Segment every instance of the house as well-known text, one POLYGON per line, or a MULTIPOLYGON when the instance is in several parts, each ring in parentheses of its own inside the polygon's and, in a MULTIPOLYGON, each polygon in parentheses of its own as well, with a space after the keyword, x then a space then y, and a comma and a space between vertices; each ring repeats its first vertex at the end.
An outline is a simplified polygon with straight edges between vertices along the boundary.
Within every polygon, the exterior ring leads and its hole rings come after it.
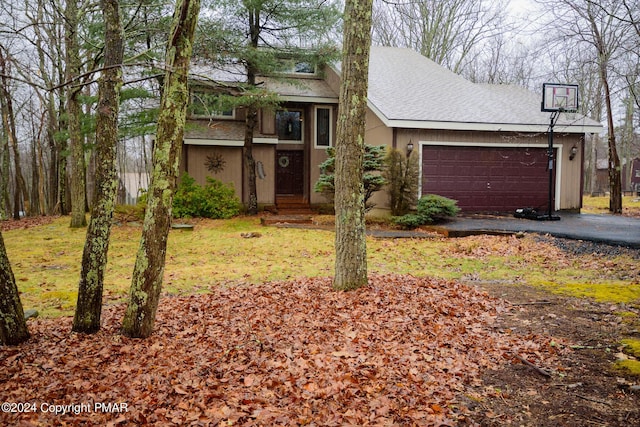
MULTIPOLYGON (((509 212, 522 207, 545 208, 549 204, 548 134, 550 114, 541 110, 541 95, 513 86, 475 84, 408 49, 372 46, 370 62, 368 103, 365 142, 371 145, 385 145, 402 150, 418 150, 421 171, 420 194, 436 193, 456 200, 463 210, 482 212, 509 212)), ((259 204, 276 208, 292 201, 311 206, 326 203, 323 195, 313 192, 313 185, 320 175, 319 164, 326 159, 326 147, 334 145, 340 81, 340 67, 326 67, 321 71, 302 66, 290 73, 297 83, 292 84, 271 78, 262 78, 262 85, 280 94, 284 102, 277 111, 261 110, 254 140, 254 157, 257 163, 257 191, 259 204)), ((246 202, 248 195, 243 181, 244 173, 242 154, 245 112, 238 109, 231 111, 210 111, 205 114, 191 114, 183 145, 182 168, 202 184, 208 175, 234 185, 237 194, 246 202)), ((601 124, 580 115, 560 114, 554 129, 553 149, 556 162, 553 172, 554 209, 578 211, 581 207, 584 134, 601 132, 601 124)), ((372 201, 379 207, 388 206, 388 196, 382 191, 375 194, 372 201)), ((192 94, 206 94, 208 83, 195 81, 191 85, 192 94)))

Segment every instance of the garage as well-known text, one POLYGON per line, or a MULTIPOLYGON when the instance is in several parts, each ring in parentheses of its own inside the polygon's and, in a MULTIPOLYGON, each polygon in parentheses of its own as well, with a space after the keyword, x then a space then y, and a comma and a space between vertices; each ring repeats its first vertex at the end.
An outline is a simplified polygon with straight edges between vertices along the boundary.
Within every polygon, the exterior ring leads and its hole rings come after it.
POLYGON ((511 212, 518 208, 532 207, 546 212, 548 205, 549 178, 547 149, 542 147, 469 146, 422 145, 422 194, 438 194, 458 201, 458 205, 463 211, 478 212, 511 212))

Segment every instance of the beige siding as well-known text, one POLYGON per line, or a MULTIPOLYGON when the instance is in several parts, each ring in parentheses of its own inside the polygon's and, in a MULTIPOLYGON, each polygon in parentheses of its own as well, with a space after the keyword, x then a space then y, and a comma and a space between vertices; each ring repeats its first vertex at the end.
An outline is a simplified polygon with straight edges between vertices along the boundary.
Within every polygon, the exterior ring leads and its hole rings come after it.
MULTIPOLYGON (((260 161, 263 166, 265 174, 264 178, 260 178, 259 174, 257 174, 256 184, 257 188, 258 203, 262 205, 273 205, 275 202, 275 150, 273 145, 254 144, 253 149, 253 153, 257 166, 260 161)), ((245 202, 248 202, 248 191, 245 191, 245 202)))
MULTIPOLYGON (((384 124, 371 110, 367 109, 366 122, 365 144, 374 146, 385 145, 388 149, 393 146, 393 130, 385 126, 384 124)), ((375 193, 374 193, 368 203, 377 206, 375 208, 388 207, 389 199, 387 192, 384 189, 375 193)))
POLYGON ((239 148, 231 147, 184 145, 184 155, 182 161, 183 166, 182 171, 186 170, 196 181, 200 185, 206 185, 206 177, 212 177, 224 183, 233 183, 236 195, 241 196, 241 189, 240 184, 242 177, 241 164, 241 151, 239 148), (206 165, 207 156, 220 156, 225 162, 223 170, 217 173, 208 171, 206 165))
POLYGON ((582 163, 584 148, 584 144, 582 135, 554 135, 554 145, 561 145, 561 149, 559 152, 559 161, 561 177, 560 182, 560 209, 578 211, 582 206, 581 200, 582 176, 582 163), (577 152, 573 160, 570 160, 571 149, 575 146, 577 148, 577 152))
MULTIPOLYGON (((225 183, 232 183, 235 191, 239 198, 246 198, 248 191, 242 192, 242 181, 243 175, 242 164, 242 149, 237 147, 185 145, 181 171, 185 170, 201 185, 206 184, 206 177, 212 177, 225 183), (215 156, 220 155, 225 161, 224 169, 217 173, 208 171, 205 163, 208 156, 215 156)), ((269 205, 275 203, 274 194, 275 170, 274 149, 273 145, 264 145, 256 144, 253 151, 256 162, 262 162, 264 178, 258 176, 257 183, 258 203, 269 205)))

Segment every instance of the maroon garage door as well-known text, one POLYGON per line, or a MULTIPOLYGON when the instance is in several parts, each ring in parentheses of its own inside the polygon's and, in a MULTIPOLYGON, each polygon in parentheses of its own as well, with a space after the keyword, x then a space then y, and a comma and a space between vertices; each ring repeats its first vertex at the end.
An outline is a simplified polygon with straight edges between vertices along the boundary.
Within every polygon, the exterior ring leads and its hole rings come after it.
POLYGON ((518 208, 531 207, 546 211, 548 206, 549 176, 546 148, 463 147, 457 146, 423 146, 422 175, 422 194, 438 194, 458 201, 458 206, 466 211, 501 212, 509 212, 518 208))

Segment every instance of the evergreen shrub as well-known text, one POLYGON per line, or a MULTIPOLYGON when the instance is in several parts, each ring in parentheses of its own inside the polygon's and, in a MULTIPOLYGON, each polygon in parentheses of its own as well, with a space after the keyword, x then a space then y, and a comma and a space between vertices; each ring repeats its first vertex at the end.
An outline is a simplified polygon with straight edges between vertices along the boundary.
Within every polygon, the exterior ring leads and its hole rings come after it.
POLYGON ((455 216, 460 210, 456 201, 439 195, 429 194, 420 198, 417 205, 417 212, 395 217, 392 220, 397 224, 408 229, 417 227, 421 225, 430 224, 442 220, 446 218, 455 216))
POLYGON ((226 219, 240 214, 240 202, 235 193, 233 187, 229 184, 225 184, 211 177, 207 177, 207 184, 203 187, 197 184, 194 178, 189 175, 185 172, 182 176, 174 197, 173 204, 173 216, 177 218, 199 217, 217 219, 226 219))

